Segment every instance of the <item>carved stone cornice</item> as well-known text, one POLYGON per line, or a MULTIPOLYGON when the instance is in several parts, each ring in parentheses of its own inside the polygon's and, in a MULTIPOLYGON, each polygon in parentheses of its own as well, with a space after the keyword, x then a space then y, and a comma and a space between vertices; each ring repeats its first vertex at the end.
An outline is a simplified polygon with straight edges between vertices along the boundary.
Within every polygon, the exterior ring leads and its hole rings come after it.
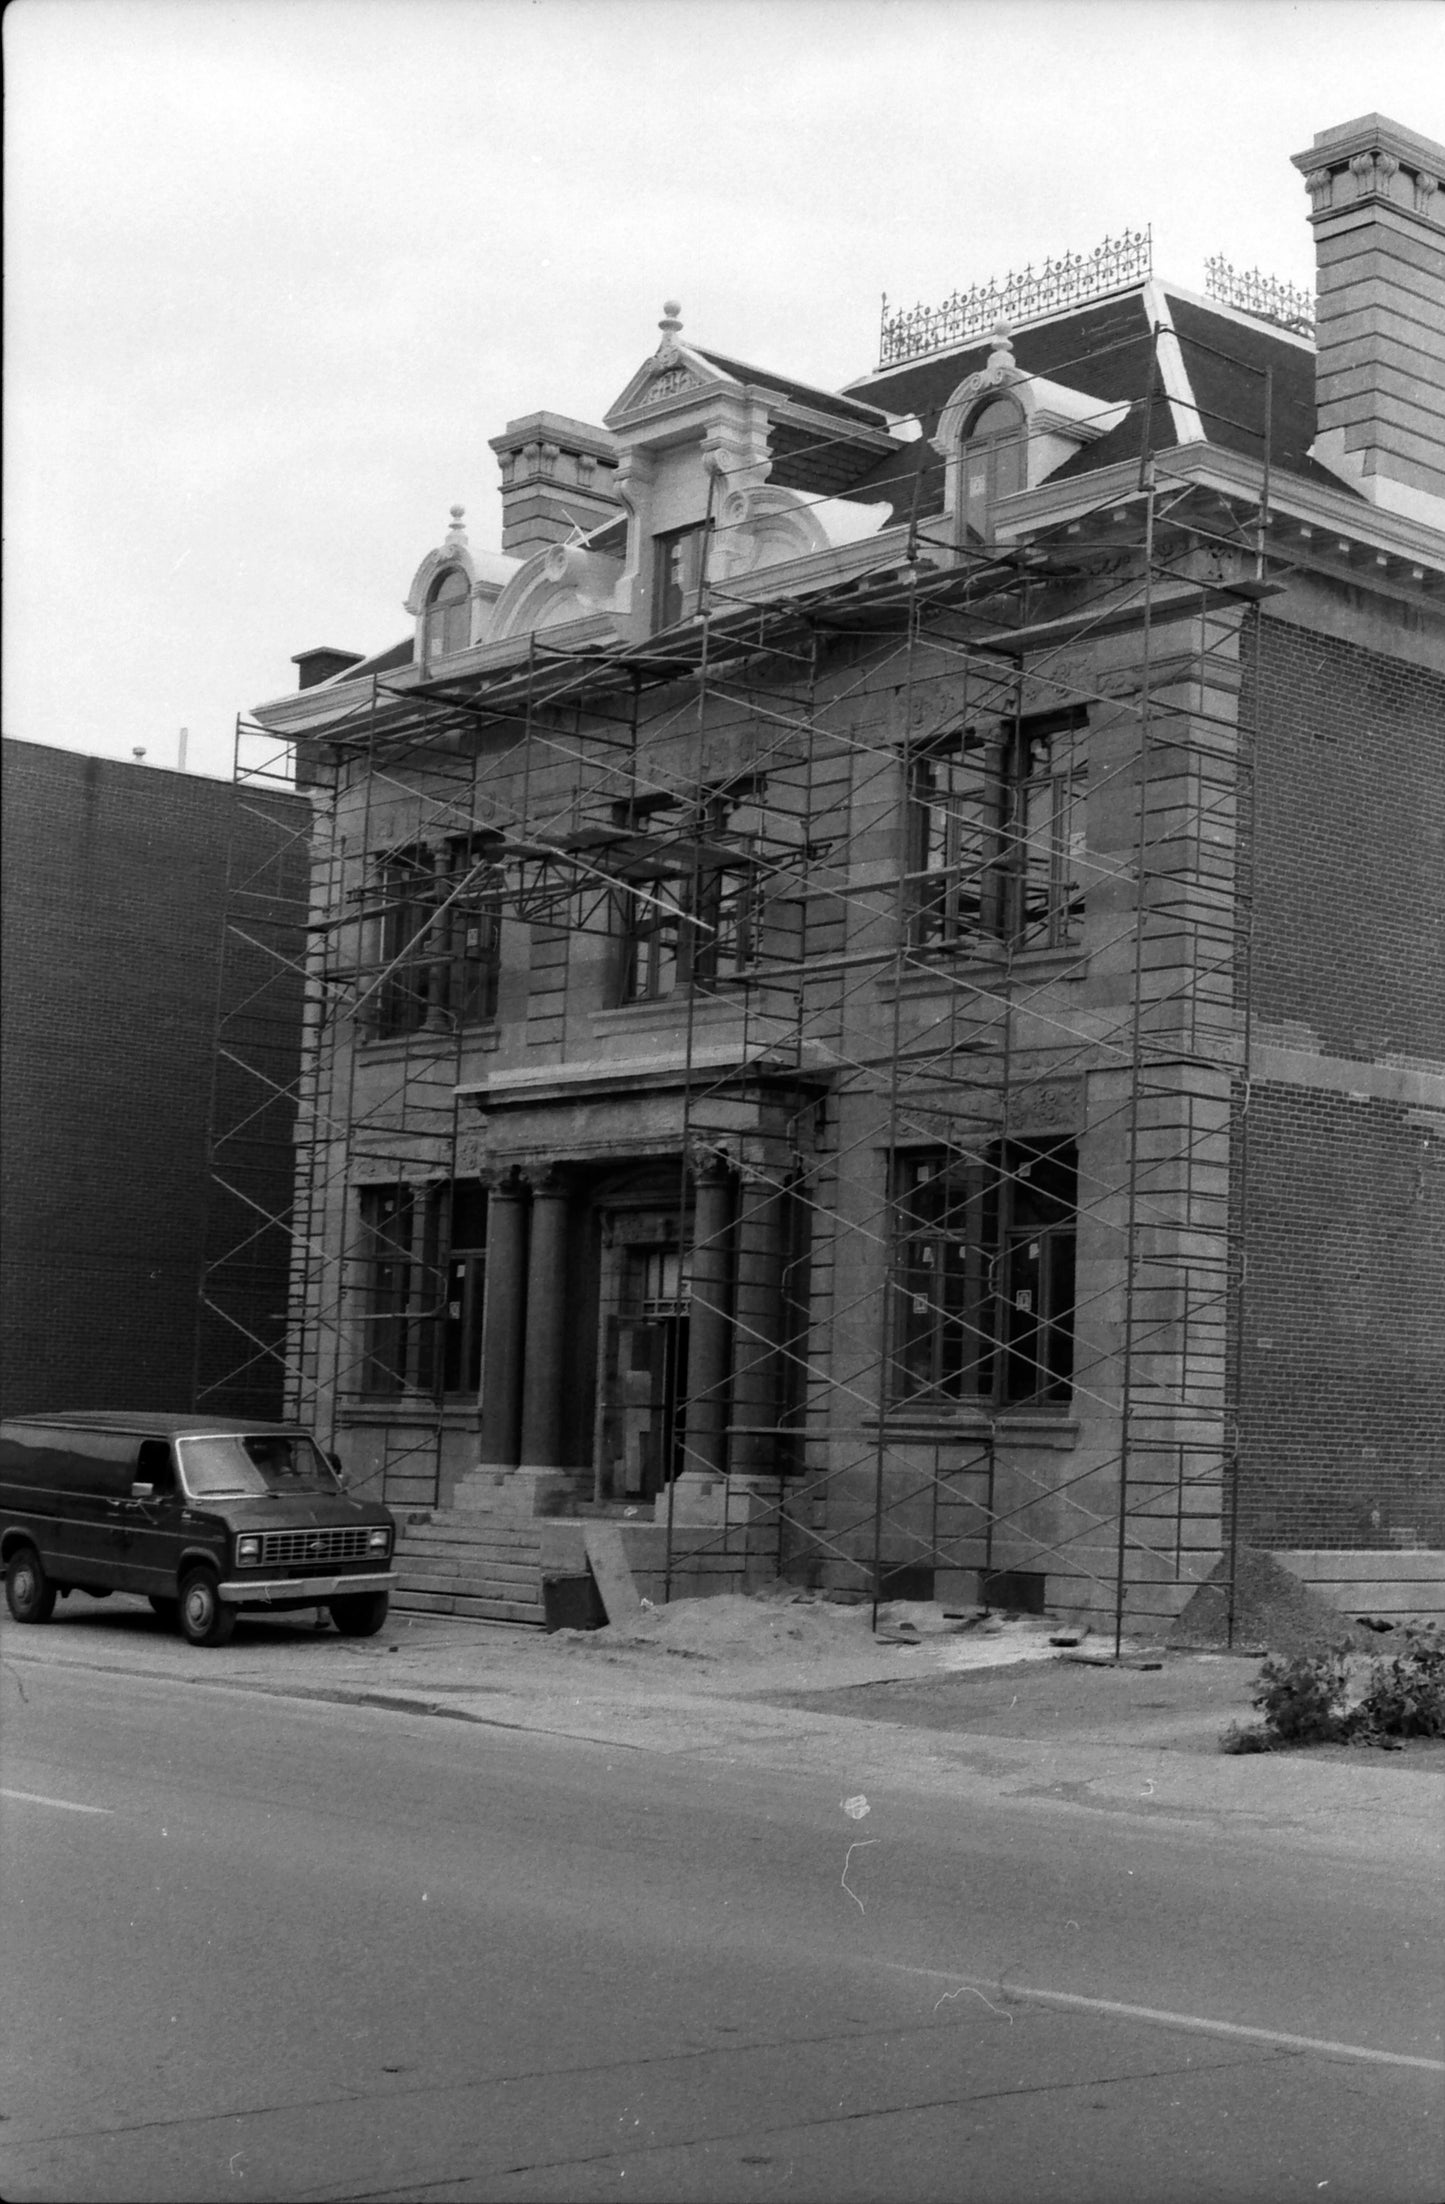
POLYGON ((1317 135, 1310 149, 1291 158, 1302 174, 1311 201, 1310 221, 1315 225, 1353 216, 1354 211, 1375 207, 1424 222, 1433 230, 1445 229, 1445 208, 1441 205, 1440 182, 1445 173, 1445 146, 1406 129, 1380 114, 1369 114, 1342 128, 1317 135))

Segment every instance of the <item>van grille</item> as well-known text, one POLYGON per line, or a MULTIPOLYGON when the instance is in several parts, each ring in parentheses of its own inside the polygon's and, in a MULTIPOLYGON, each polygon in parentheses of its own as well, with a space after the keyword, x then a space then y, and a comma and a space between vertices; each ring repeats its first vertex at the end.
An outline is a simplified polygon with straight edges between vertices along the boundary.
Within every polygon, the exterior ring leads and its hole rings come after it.
POLYGON ((291 1531, 276 1531, 262 1534, 260 1560, 263 1567, 303 1567, 367 1559, 371 1525, 291 1531))

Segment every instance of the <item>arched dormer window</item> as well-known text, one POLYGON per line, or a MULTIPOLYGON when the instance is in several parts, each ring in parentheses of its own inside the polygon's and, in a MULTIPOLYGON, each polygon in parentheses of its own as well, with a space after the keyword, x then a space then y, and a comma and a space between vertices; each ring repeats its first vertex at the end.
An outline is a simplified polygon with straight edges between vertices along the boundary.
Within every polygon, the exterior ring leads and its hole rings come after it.
POLYGON ((471 586, 467 575, 460 567, 452 566, 443 571, 433 583, 428 594, 425 618, 425 653, 428 660, 452 654, 465 648, 470 640, 470 602, 471 586))
POLYGON ((1021 407, 1010 397, 992 396, 979 407, 965 427, 961 457, 961 510, 965 540, 986 540, 993 534, 991 514, 997 501, 1027 487, 1026 421, 1021 407))

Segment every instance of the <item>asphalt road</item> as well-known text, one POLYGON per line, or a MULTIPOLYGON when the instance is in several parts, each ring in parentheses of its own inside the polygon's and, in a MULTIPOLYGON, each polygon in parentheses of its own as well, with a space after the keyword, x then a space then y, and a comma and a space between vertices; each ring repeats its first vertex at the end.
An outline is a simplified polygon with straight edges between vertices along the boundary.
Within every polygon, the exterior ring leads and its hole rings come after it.
POLYGON ((1410 1858, 1373 1879, 1317 1841, 1222 1842, 1217 1832, 1059 1808, 968 1804, 900 1786, 847 1814, 846 1781, 754 1768, 715 1752, 667 1756, 428 1717, 25 1662, 1 1675, 6 2119, 0 2130, 0 2191, 6 2199, 418 2198, 967 2199, 973 2204, 1437 2203, 1444 2191, 1439 1892, 1410 1858))

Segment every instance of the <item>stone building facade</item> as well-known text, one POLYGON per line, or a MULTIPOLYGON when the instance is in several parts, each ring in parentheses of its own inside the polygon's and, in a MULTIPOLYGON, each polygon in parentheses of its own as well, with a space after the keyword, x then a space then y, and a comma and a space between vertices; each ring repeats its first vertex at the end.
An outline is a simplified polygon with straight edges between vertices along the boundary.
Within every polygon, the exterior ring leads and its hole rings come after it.
POLYGON ((291 1360, 296 1399, 393 1503, 485 1526, 617 1516, 639 1564, 672 1589, 769 1577, 1046 1604, 1130 1623, 1167 1617, 1244 1541, 1278 1550, 1348 1604, 1401 1576, 1408 1606, 1438 1604, 1445 1494, 1445 950, 1441 893, 1445 710, 1445 148, 1375 116, 1323 133, 1302 157, 1319 256, 1318 310, 1252 278, 1197 296, 1154 274, 1143 239, 885 324, 880 368, 829 392, 694 343, 669 305, 656 347, 597 426, 539 411, 493 440, 503 467, 502 552, 473 551, 460 513, 414 574, 409 643, 376 659, 307 657, 301 692, 257 708, 257 732, 288 747, 315 806, 313 1020, 291 1360))

